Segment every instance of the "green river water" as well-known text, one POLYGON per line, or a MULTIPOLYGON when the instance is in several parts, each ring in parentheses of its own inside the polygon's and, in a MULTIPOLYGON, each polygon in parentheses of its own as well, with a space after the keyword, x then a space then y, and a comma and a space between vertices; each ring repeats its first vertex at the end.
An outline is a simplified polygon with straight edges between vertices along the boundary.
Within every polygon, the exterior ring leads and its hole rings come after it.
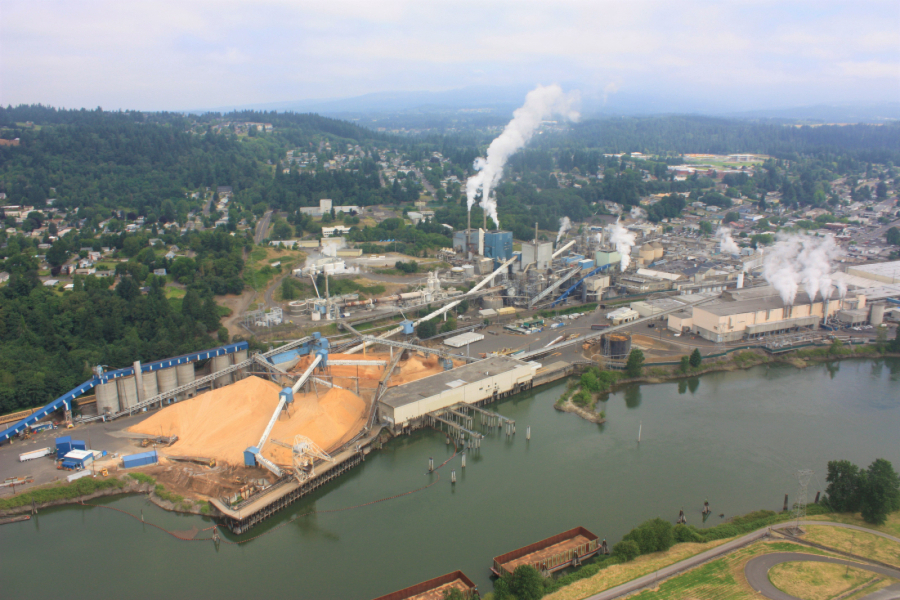
MULTIPOLYGON (((849 361, 799 370, 783 366, 709 375, 688 381, 630 387, 612 395, 602 404, 609 422, 599 426, 551 408, 565 384, 548 385, 489 407, 518 421, 514 440, 494 433, 462 471, 457 457, 440 472, 441 481, 425 491, 359 509, 300 518, 269 535, 240 546, 180 541, 114 511, 74 506, 43 510, 36 519, 0 527, 0 595, 4 598, 303 598, 372 598, 457 569, 463 570, 485 594, 493 588, 488 575, 492 557, 581 524, 613 544, 634 525, 656 516, 674 521, 683 506, 690 523, 700 525, 700 507, 707 498, 715 514, 735 515, 762 508, 780 510, 785 492, 795 498, 797 469, 813 468, 810 499, 825 486, 825 464, 830 459, 847 459, 864 466, 881 456, 900 468, 900 359, 849 361), (458 484, 450 486, 450 467, 457 469, 458 484), (524 439, 527 425, 532 426, 532 440, 524 439), (636 440, 642 422, 642 443, 636 440)), ((420 487, 436 476, 426 474, 429 455, 439 464, 451 454, 441 433, 424 430, 371 453, 364 464, 252 530, 249 536, 260 534, 300 513, 357 505, 420 487)), ((171 531, 209 527, 209 519, 164 512, 139 495, 104 499, 103 503, 135 513, 171 531)), ((716 515, 706 525, 722 522, 716 515)))

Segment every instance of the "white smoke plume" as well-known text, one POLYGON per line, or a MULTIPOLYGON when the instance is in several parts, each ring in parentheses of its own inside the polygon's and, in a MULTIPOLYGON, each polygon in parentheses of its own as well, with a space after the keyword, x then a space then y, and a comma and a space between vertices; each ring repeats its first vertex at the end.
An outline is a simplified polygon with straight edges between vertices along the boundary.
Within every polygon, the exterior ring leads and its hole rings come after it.
POLYGON ((559 219, 560 226, 556 240, 558 243, 562 237, 571 227, 571 220, 565 216, 559 219))
POLYGON ((637 206, 633 206, 630 211, 630 215, 632 219, 638 219, 646 217, 646 212, 641 208, 637 206))
POLYGON ((481 206, 499 228, 496 199, 491 192, 502 176, 503 170, 510 156, 527 144, 542 121, 556 114, 573 121, 579 119, 579 114, 573 108, 578 99, 577 94, 565 94, 559 86, 554 84, 549 86, 539 86, 527 94, 525 104, 513 113, 513 118, 498 137, 493 140, 488 149, 486 158, 477 157, 473 166, 477 173, 468 179, 466 184, 467 202, 469 212, 475 203, 478 192, 482 193, 481 206))
POLYGON ((812 302, 820 293, 823 299, 829 298, 836 284, 842 297, 847 291, 842 282, 834 282, 831 275, 834 271, 834 261, 840 257, 842 251, 835 243, 833 236, 819 237, 791 234, 793 235, 780 235, 775 245, 766 252, 763 265, 763 274, 766 281, 776 289, 785 303, 792 305, 801 285, 812 302))
POLYGON ((607 227, 610 243, 614 244, 617 252, 620 254, 620 270, 624 272, 630 264, 630 252, 636 241, 635 235, 623 227, 618 220, 607 227))
POLYGON ((732 254, 740 254, 740 249, 734 240, 731 234, 731 229, 728 227, 720 226, 715 233, 720 242, 720 250, 725 253, 732 254))

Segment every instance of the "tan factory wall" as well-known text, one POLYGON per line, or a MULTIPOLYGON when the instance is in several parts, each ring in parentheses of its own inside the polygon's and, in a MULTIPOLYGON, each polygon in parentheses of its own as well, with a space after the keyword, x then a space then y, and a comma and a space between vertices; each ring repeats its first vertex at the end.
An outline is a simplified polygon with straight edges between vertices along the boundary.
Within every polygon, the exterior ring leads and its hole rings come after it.
POLYGON ((494 392, 501 393, 512 390, 516 383, 530 380, 533 376, 532 369, 529 365, 522 365, 508 371, 487 377, 479 381, 466 384, 456 388, 447 388, 419 401, 393 408, 387 405, 381 405, 382 414, 389 416, 399 425, 420 417, 430 412, 448 407, 460 402, 473 403, 483 400, 492 396, 494 392))

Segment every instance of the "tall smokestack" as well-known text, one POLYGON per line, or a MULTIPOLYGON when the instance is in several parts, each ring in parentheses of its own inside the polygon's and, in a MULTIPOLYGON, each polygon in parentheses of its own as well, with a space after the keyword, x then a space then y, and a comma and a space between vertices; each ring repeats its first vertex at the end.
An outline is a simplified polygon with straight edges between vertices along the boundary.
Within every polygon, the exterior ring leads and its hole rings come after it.
POLYGON ((536 248, 538 241, 538 222, 536 222, 535 225, 535 236, 534 240, 535 246, 536 248))
POLYGON ((483 210, 483 228, 486 232, 487 230, 486 220, 487 218, 487 210, 483 210))

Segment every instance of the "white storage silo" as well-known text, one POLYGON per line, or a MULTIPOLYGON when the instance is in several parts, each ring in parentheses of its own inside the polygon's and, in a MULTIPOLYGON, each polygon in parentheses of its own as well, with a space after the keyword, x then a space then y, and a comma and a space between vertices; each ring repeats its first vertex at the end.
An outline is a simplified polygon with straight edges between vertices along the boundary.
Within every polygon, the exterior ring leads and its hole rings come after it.
MULTIPOLYGON (((238 364, 247 360, 248 356, 248 350, 239 350, 232 354, 232 364, 238 364)), ((236 371, 235 375, 239 374, 242 375, 246 372, 246 368, 236 371)))
MULTIPOLYGON (((189 362, 182 364, 176 366, 177 383, 179 387, 192 382, 195 380, 194 364, 189 362)), ((194 390, 189 391, 178 394, 178 398, 181 400, 194 396, 194 390)))
POLYGON ((121 406, 121 410, 126 410, 138 403, 138 398, 135 379, 132 375, 128 377, 121 377, 116 380, 119 400, 121 406))
POLYGON ((159 393, 156 373, 152 371, 143 372, 142 376, 144 393, 144 399, 148 400, 158 395, 159 393))
POLYGON ((117 413, 120 410, 118 398, 117 386, 115 380, 107 383, 96 386, 96 403, 98 415, 117 413))
POLYGON ((874 326, 878 326, 883 324, 884 318, 885 304, 881 303, 871 303, 870 318, 870 324, 874 326))
MULTIPOLYGON (((231 357, 226 354, 218 356, 212 358, 212 372, 216 373, 230 366, 231 366, 231 357)), ((230 373, 218 377, 214 379, 214 387, 222 387, 231 383, 232 383, 232 378, 230 373)))
POLYGON ((158 390, 161 394, 169 392, 178 386, 176 370, 173 366, 159 371, 157 373, 158 390))

